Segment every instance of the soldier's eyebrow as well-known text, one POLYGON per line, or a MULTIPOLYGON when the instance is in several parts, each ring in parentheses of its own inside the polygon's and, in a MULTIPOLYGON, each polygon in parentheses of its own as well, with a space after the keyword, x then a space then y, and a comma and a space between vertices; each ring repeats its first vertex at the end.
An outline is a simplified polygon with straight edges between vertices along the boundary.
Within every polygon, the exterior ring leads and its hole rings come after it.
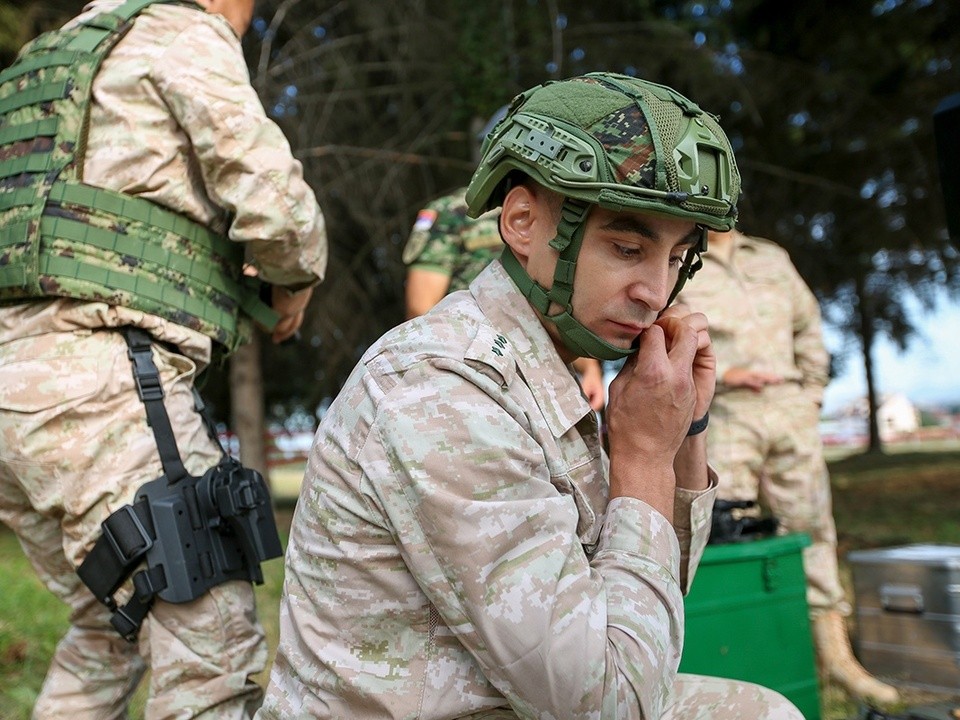
MULTIPOLYGON (((630 234, 635 234, 647 239, 657 242, 661 242, 661 236, 650 227, 641 217, 632 215, 617 215, 600 226, 602 230, 630 234)), ((675 247, 694 245, 699 241, 701 230, 695 226, 690 232, 676 243, 675 247)))

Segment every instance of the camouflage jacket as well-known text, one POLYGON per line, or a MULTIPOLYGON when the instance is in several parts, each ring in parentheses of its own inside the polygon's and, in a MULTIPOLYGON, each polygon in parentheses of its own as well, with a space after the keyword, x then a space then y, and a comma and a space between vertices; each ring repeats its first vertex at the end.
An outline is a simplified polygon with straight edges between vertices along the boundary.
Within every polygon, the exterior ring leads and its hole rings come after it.
MULTIPOLYGON (((323 277, 328 253, 324 219, 281 130, 268 119, 250 82, 239 39, 223 17, 186 6, 154 5, 142 11, 129 32, 105 60, 94 81, 82 181, 151 200, 234 240, 248 244, 250 258, 268 282, 294 287, 314 283, 323 277)), ((144 313, 102 303, 59 299, 0 308, 0 343, 29 333, 60 329, 93 328, 133 323, 150 330, 155 337, 173 343, 200 361, 209 355, 209 339, 190 329, 144 313)), ((85 7, 82 19, 119 6, 122 0, 96 0, 85 7)))
POLYGON ((451 277, 448 292, 466 289, 470 282, 493 260, 499 256, 503 246, 497 222, 499 211, 490 211, 475 219, 468 217, 464 188, 452 194, 436 200, 419 211, 403 254, 403 260, 409 267, 434 271, 451 277))
MULTIPOLYGON (((708 251, 703 256, 704 266, 683 289, 677 300, 707 315, 718 364, 717 370, 718 386, 714 402, 722 403, 740 396, 756 396, 751 390, 728 388, 721 380, 725 372, 733 366, 773 372, 802 387, 805 395, 813 402, 819 404, 829 377, 829 357, 823 341, 820 309, 816 298, 799 274, 785 250, 769 240, 747 236, 736 231, 731 263, 727 263, 708 251)), ((778 393, 777 386, 768 386, 763 392, 778 393)))
POLYGON ((595 417, 534 312, 496 260, 464 292, 448 296, 429 312, 392 330, 368 350, 325 416, 311 451, 287 550, 280 646, 259 720, 283 718, 619 718, 659 717, 670 693, 682 649, 683 594, 705 545, 715 490, 677 492, 674 526, 645 503, 628 497, 608 501, 607 459, 601 448, 595 417))

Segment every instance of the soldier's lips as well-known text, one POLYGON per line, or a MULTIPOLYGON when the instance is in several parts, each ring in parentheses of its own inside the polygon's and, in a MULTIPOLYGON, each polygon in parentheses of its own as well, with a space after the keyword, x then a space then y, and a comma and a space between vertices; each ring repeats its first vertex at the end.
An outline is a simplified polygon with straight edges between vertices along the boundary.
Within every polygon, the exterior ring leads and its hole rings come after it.
POLYGON ((610 323, 617 331, 623 334, 629 334, 634 336, 638 336, 645 330, 647 326, 642 324, 626 323, 611 320, 610 323))

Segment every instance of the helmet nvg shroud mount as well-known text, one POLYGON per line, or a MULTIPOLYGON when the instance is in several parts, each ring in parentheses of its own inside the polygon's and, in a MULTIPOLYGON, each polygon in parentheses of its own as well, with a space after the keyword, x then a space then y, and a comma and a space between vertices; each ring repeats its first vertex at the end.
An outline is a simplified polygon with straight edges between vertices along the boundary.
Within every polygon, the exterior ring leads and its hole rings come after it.
POLYGON ((630 77, 607 73, 591 73, 580 77, 545 83, 515 97, 506 116, 487 136, 479 165, 465 194, 471 217, 503 204, 512 171, 519 171, 564 197, 556 236, 550 243, 560 254, 552 286, 548 291, 532 280, 507 246, 501 259, 509 275, 536 308, 557 327, 563 343, 575 354, 610 360, 622 358, 632 353, 607 343, 575 319, 571 302, 574 275, 587 215, 593 204, 617 211, 629 210, 678 218, 694 222, 703 229, 700 242, 686 254, 671 300, 700 265, 700 253, 706 249, 706 228, 722 231, 733 229, 741 182, 730 143, 714 117, 671 88, 630 77), (563 309, 550 315, 551 303, 563 309))

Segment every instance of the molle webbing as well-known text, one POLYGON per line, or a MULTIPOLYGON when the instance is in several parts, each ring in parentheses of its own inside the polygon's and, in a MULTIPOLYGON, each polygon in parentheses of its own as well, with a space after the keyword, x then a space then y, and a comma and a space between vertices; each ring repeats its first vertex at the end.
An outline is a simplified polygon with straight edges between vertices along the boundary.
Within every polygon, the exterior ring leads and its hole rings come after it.
POLYGON ((103 301, 155 314, 202 332, 233 351, 242 341, 247 330, 240 318, 242 312, 271 327, 276 317, 259 300, 251 281, 242 278, 243 246, 151 201, 81 183, 93 80, 105 57, 132 26, 132 18, 149 4, 170 0, 130 0, 116 10, 98 15, 79 26, 42 35, 25 47, 15 64, 0 74, 0 302, 54 296, 103 301))

